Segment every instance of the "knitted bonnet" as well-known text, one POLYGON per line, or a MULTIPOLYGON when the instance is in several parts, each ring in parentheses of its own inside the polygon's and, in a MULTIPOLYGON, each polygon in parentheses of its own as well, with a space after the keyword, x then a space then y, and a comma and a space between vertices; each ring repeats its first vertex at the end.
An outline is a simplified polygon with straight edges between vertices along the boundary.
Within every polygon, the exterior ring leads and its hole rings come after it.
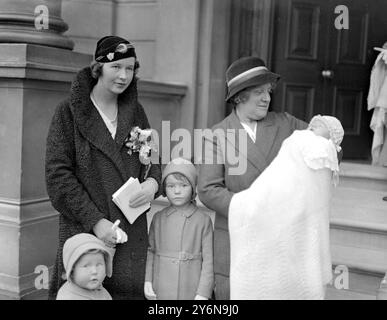
POLYGON ((309 128, 310 128, 319 123, 323 123, 327 128, 330 134, 330 139, 333 143, 335 146, 338 153, 341 149, 340 145, 343 139, 344 135, 344 130, 342 126, 340 121, 336 118, 332 116, 325 116, 317 115, 312 118, 312 119, 309 124, 309 128))

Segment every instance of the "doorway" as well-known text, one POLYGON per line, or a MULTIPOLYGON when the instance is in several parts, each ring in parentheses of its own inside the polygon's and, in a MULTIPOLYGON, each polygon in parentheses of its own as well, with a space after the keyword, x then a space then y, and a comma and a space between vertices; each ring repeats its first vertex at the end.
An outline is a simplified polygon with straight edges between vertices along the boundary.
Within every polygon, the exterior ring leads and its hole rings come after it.
POLYGON ((239 4, 235 1, 232 17, 234 23, 240 21, 231 38, 239 41, 231 41, 230 62, 241 56, 252 55, 265 56, 267 64, 273 71, 281 75, 281 79, 272 97, 272 110, 277 111, 285 111, 308 122, 315 114, 333 115, 342 121, 346 136, 343 141, 344 159, 366 162, 370 162, 373 132, 369 128, 372 112, 367 111, 367 99, 371 69, 378 53, 372 48, 381 46, 387 39, 387 22, 384 16, 387 11, 387 2, 382 0, 367 1, 363 0, 242 0, 239 4), (334 22, 340 13, 335 13, 335 8, 343 4, 348 10, 348 29, 338 29, 334 22), (266 51, 262 50, 263 34, 269 36, 266 51), (270 18, 271 24, 256 21, 270 18))

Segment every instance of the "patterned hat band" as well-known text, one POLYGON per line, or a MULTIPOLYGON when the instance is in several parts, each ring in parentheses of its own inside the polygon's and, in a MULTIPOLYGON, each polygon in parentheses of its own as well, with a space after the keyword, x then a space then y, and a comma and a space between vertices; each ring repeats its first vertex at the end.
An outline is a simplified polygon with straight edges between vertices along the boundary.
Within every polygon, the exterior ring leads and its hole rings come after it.
POLYGON ((254 77, 265 74, 269 71, 268 70, 267 68, 263 66, 258 66, 260 67, 255 67, 245 71, 236 76, 227 82, 228 87, 232 86, 237 86, 242 83, 254 77))
POLYGON ((130 57, 136 57, 135 51, 135 47, 132 44, 128 43, 120 43, 112 50, 108 49, 106 54, 98 56, 95 60, 99 62, 111 62, 130 57))

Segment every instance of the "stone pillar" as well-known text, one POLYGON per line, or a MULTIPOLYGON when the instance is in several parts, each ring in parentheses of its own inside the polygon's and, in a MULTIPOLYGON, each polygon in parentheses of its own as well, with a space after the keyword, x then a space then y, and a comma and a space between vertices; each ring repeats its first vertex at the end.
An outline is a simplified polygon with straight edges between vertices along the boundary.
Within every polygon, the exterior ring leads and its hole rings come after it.
POLYGON ((27 0, 0 0, 0 42, 9 43, 28 43, 67 49, 73 49, 74 44, 72 40, 61 34, 68 29, 67 25, 61 18, 61 4, 62 0, 27 0))
POLYGON ((73 42, 61 34, 68 26, 60 19, 61 7, 61 0, 36 1, 0 0, 0 186, 0 299, 21 299, 45 297, 47 290, 48 272, 54 263, 58 240, 58 215, 51 206, 46 191, 44 173, 45 143, 49 125, 56 105, 68 96, 70 84, 75 74, 80 68, 89 64, 92 56, 72 52, 73 42), (48 30, 37 30, 34 26, 34 7, 42 3, 47 6, 49 14, 48 30))

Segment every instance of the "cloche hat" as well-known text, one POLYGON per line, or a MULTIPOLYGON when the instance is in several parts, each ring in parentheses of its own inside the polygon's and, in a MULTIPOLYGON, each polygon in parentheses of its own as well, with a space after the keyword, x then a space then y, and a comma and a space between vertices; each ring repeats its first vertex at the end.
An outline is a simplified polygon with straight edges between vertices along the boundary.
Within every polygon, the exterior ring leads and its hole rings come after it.
POLYGON ((179 173, 185 176, 191 184, 193 192, 192 193, 192 199, 193 201, 196 197, 197 174, 196 169, 192 162, 186 159, 179 157, 181 158, 176 158, 170 161, 165 168, 162 175, 162 179, 161 183, 163 186, 163 196, 166 196, 166 194, 164 186, 164 182, 168 175, 175 173, 179 173))
POLYGON ((134 46, 127 40, 123 38, 116 36, 106 36, 98 40, 94 56, 94 59, 99 62, 111 62, 126 58, 132 57, 136 58, 136 54, 134 46))
POLYGON ((277 82, 281 76, 268 70, 264 63, 262 59, 252 56, 241 58, 233 62, 229 67, 226 72, 226 81, 228 90, 226 100, 227 101, 237 93, 249 87, 262 85, 268 83, 277 82))

